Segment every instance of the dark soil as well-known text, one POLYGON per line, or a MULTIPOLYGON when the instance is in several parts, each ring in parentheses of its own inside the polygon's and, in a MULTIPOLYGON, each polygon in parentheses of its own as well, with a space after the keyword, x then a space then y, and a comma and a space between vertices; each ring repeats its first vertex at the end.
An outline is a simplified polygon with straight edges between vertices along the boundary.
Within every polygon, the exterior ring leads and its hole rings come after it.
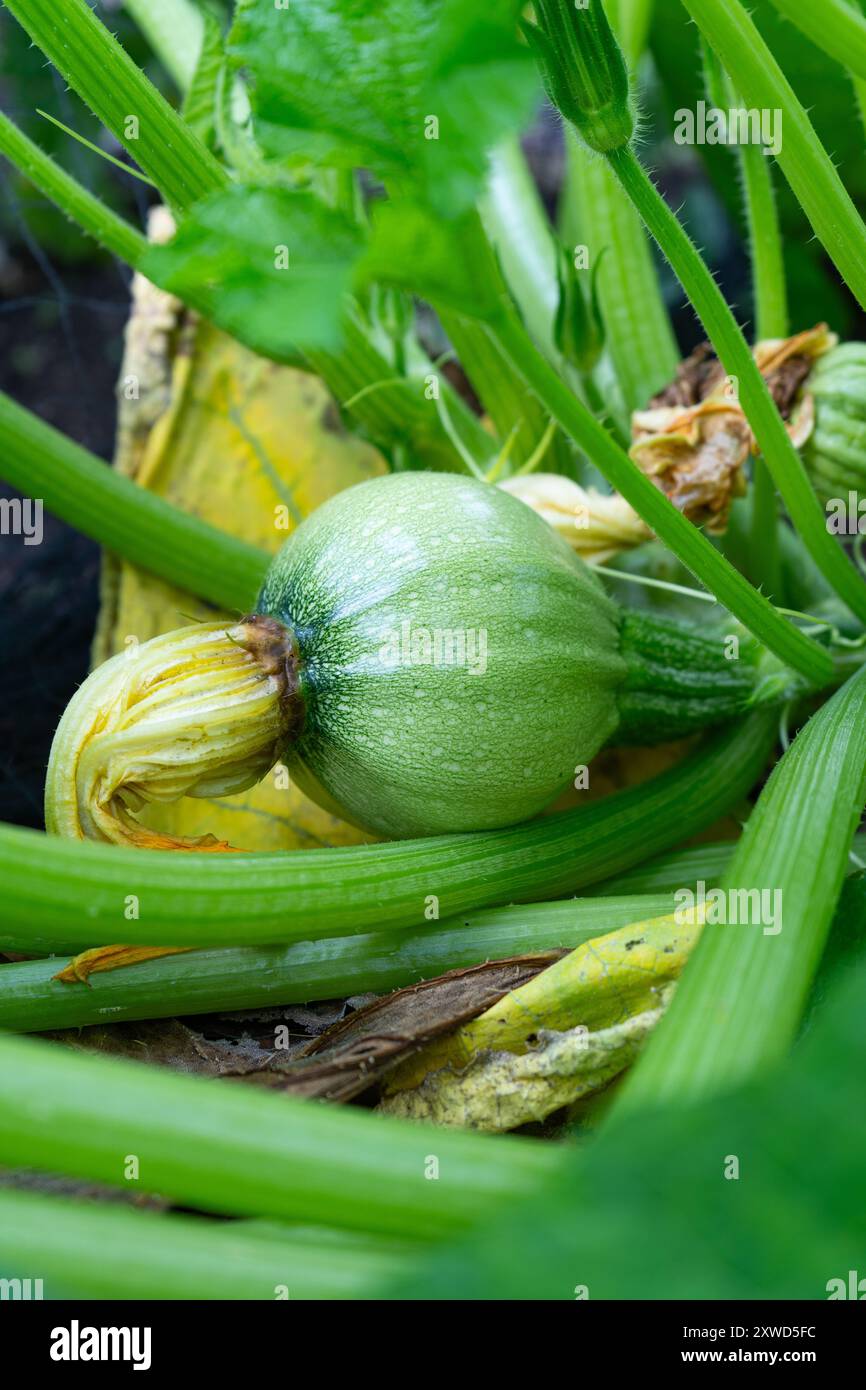
MULTIPOLYGON (((97 614, 99 547, 45 513, 42 544, 25 546, 22 536, 0 536, 0 820, 41 827, 43 780, 53 732, 68 700, 88 670, 89 648, 97 614)), ((110 260, 57 270, 44 258, 39 264, 25 251, 7 255, 0 265, 0 389, 104 459, 111 457, 115 422, 114 391, 128 306, 127 273, 110 260)), ((0 486, 0 497, 15 496, 11 489, 0 486)))

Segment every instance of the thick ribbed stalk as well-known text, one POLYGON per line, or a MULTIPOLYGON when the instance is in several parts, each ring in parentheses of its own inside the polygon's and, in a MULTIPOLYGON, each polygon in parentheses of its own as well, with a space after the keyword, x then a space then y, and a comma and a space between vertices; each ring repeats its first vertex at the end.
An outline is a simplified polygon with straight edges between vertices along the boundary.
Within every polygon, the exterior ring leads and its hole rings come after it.
POLYGON ((4 899, 0 950, 7 934, 39 951, 43 943, 118 942, 168 946, 265 945, 423 924, 433 894, 442 918, 483 906, 562 895, 626 869, 677 843, 685 823, 696 834, 746 794, 764 767, 774 740, 774 719, 759 712, 714 737, 689 758, 654 780, 582 808, 511 829, 366 846, 266 854, 172 854, 58 839, 15 827, 0 826, 0 890, 4 899))
POLYGON ((841 889, 853 834, 866 797, 866 670, 857 674, 812 718, 777 765, 754 810, 720 890, 736 903, 734 924, 707 925, 670 1010, 626 1086, 617 1110, 665 1102, 684 1103, 740 1085, 780 1061, 793 1041, 841 889), (763 921, 764 898, 758 920, 739 921, 741 895, 755 891, 769 894, 773 921, 763 921))
MULTIPOLYGON (((297 943, 291 947, 229 948, 136 964, 134 971, 90 977, 97 1002, 100 990, 128 982, 134 996, 140 983, 142 1000, 152 1006, 163 987, 149 972, 178 971, 179 988, 190 989, 190 1003, 209 990, 232 990, 230 961, 237 961, 240 991, 298 989, 308 1001, 317 989, 327 990, 329 997, 397 987, 417 974, 424 978, 486 958, 547 947, 571 909, 583 929, 601 932, 609 917, 595 915, 589 904, 599 898, 613 900, 600 913, 630 911, 626 900, 642 897, 660 901, 680 887, 702 880, 709 886, 716 885, 731 862, 736 842, 717 842, 665 853, 584 889, 586 896, 559 904, 532 904, 518 908, 496 908, 467 914, 422 928, 297 943), (256 980, 257 963, 273 973, 273 980, 256 980), (193 983, 201 968, 201 985, 193 983)), ((0 1026, 26 1031, 19 1018, 15 982, 33 998, 46 998, 64 1019, 70 992, 44 983, 70 961, 65 959, 20 963, 0 978, 9 984, 9 994, 4 993, 0 1026)), ((93 943, 91 938, 70 942, 67 935, 63 941, 41 936, 37 947, 41 955, 85 952, 93 943)), ((1 945, 7 952, 22 953, 34 950, 33 934, 4 928, 1 945)), ((858 862, 866 861, 866 833, 856 836, 848 873, 857 872, 858 862)), ((242 1007, 239 998, 232 997, 235 1007, 242 1007)), ((159 981, 176 977, 159 974, 159 981)))
POLYGON ((46 508, 117 555, 179 587, 229 610, 249 611, 259 589, 269 562, 265 553, 180 510, 122 476, 92 454, 0 393, 0 477, 27 495, 42 500, 46 508))
POLYGON ((675 376, 680 356, 662 296, 647 237, 639 219, 605 163, 582 146, 571 131, 566 132, 567 170, 564 234, 571 245, 586 241, 595 262, 604 254, 598 269, 598 292, 605 329, 605 347, 610 356, 628 413, 645 408, 652 396, 675 376))
POLYGON ((389 1237, 375 1237, 314 1227, 300 1228, 256 1221, 219 1222, 134 1210, 122 1205, 77 1201, 8 1189, 0 1192, 0 1265, 5 1273, 38 1270, 44 1298, 177 1300, 300 1299, 366 1298, 386 1280, 399 1280, 415 1247, 389 1237))
POLYGON ((228 175, 204 145, 163 98, 83 0, 6 0, 7 7, 71 86, 153 180, 169 204, 180 212, 228 183, 228 175))
MULTIPOLYGON (((774 607, 741 576, 647 478, 565 386, 539 354, 514 314, 504 309, 493 326, 516 366, 563 429, 586 451, 593 462, 699 581, 783 662, 791 666, 819 685, 830 678, 832 664, 826 653, 786 622, 774 607)), ((855 585, 866 603, 866 587, 854 576, 855 585)), ((844 568, 851 568, 840 552, 839 558, 844 568)), ((813 504, 818 507, 807 481, 813 504)))
POLYGON ((120 1060, 74 1053, 55 1044, 4 1035, 0 1037, 0 1164, 33 1167, 105 1183, 129 1191, 128 1155, 137 1159, 139 1177, 134 1189, 158 1193, 181 1205, 227 1214, 274 1217, 362 1230, 435 1238, 467 1227, 483 1215, 496 1212, 555 1170, 561 1160, 555 1149, 520 1139, 499 1140, 408 1125, 364 1112, 306 1102, 240 1085, 187 1076, 120 1060), (430 1154, 437 1157, 439 1181, 428 1180, 430 1154))
POLYGON ((0 971, 0 1028, 21 1033, 107 1022, 175 1016, 346 997, 369 992, 381 993, 485 961, 574 946, 630 923, 673 911, 671 891, 633 897, 581 899, 488 910, 413 930, 298 943, 289 947, 225 949, 161 958, 120 970, 91 975, 86 988, 58 985, 53 979, 70 961, 53 958, 6 965, 0 971))
POLYGON ((545 356, 555 364, 560 361, 553 339, 554 322, 559 298, 556 249, 548 220, 517 138, 504 143, 493 152, 489 182, 479 205, 482 222, 499 259, 505 279, 529 331, 545 356))
POLYGON ((838 594, 861 619, 866 621, 866 585, 826 526, 826 520, 803 465, 735 319, 716 282, 691 239, 629 147, 623 147, 609 155, 609 163, 675 271, 728 374, 737 381, 742 404, 764 458, 794 524, 811 556, 838 594))

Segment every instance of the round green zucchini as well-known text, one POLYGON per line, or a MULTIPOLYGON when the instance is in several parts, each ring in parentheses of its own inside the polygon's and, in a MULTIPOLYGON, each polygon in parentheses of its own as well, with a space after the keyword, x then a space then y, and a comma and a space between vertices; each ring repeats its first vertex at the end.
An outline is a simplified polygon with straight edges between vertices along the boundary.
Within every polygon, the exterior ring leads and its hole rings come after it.
POLYGON ((639 743, 672 737, 732 716, 744 707, 755 689, 755 651, 746 640, 739 659, 731 659, 720 635, 706 635, 637 613, 626 616, 585 563, 525 503, 490 485, 461 476, 407 471, 365 482, 330 499, 300 526, 272 563, 256 611, 286 628, 291 734, 283 758, 300 787, 318 803, 383 836, 400 837, 499 827, 524 820, 548 805, 603 746, 615 737, 639 743))

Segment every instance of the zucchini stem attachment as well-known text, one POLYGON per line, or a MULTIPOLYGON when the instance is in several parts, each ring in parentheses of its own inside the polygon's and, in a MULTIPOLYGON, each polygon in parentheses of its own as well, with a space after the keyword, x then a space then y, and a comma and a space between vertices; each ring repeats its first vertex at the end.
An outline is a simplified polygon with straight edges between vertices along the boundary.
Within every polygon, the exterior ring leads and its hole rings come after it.
POLYGON ((45 816, 48 831, 61 836, 149 848, 227 851, 232 847, 210 835, 186 839, 148 830, 134 816, 150 802, 171 802, 183 796, 220 797, 244 791, 265 776, 304 717, 298 678, 298 652, 291 633, 276 619, 252 615, 231 626, 219 622, 189 626, 140 644, 135 643, 96 669, 75 693, 58 727, 51 749, 46 785, 45 816))

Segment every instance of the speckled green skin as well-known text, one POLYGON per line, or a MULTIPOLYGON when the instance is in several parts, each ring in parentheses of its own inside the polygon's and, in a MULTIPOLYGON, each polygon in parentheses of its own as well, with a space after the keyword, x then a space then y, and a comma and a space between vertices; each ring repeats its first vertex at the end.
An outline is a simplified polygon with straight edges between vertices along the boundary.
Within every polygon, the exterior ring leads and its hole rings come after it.
POLYGON ((819 360, 805 387, 815 400, 815 429, 803 452, 804 461, 821 501, 838 498, 847 503, 849 489, 861 494, 866 493, 866 343, 849 342, 836 347, 819 360))
POLYGON ((597 580, 553 530, 522 502, 490 485, 454 475, 404 472, 362 483, 327 502, 298 528, 271 565, 257 610, 284 621, 298 642, 304 721, 284 758, 297 783, 318 803, 383 836, 402 837, 499 827, 527 819, 547 805, 611 736, 618 722, 615 689, 626 677, 626 664, 618 651, 620 614, 597 580), (424 663, 436 631, 443 643, 439 665, 424 663), (458 643, 447 663, 449 631, 458 643), (486 663, 480 635, 486 632, 486 663))

